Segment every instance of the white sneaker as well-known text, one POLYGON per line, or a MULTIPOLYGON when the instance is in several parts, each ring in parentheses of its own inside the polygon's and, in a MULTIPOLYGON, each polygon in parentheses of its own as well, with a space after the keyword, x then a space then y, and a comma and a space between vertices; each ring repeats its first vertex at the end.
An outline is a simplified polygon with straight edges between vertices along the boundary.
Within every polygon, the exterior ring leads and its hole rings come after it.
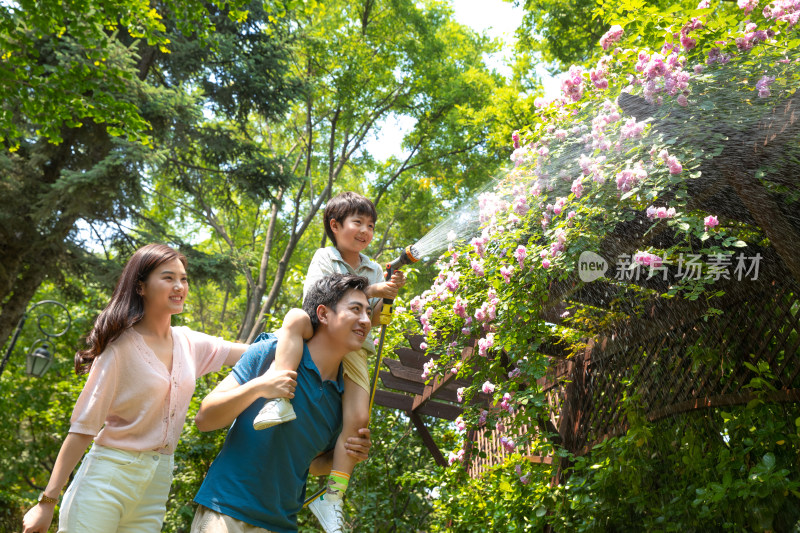
POLYGON ((324 493, 321 497, 313 501, 309 505, 310 509, 319 521, 323 529, 327 533, 343 533, 344 518, 343 511, 343 503, 341 499, 326 499, 324 493))
POLYGON ((255 418, 253 424, 254 429, 259 430, 265 429, 276 425, 296 419, 296 415, 291 403, 285 398, 278 398, 268 400, 259 412, 255 418))

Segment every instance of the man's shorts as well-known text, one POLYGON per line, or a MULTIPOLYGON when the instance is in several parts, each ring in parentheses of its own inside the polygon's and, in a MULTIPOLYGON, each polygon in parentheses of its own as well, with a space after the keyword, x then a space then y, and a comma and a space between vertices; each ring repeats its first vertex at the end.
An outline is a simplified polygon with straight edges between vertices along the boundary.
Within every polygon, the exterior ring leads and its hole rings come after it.
POLYGON ((249 524, 235 518, 217 512, 200 505, 197 509, 190 531, 192 533, 272 533, 272 531, 249 524))

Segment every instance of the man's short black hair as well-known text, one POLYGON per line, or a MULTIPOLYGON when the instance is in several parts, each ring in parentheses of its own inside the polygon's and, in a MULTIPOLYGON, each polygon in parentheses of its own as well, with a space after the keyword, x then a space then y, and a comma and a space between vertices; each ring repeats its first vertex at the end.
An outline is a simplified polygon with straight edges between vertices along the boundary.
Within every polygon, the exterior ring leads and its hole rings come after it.
POLYGON ((337 246, 336 240, 331 227, 331 221, 335 220, 342 225, 347 217, 353 215, 360 215, 372 217, 373 224, 377 222, 377 213, 372 201, 360 194, 350 191, 341 193, 333 198, 328 202, 324 211, 324 228, 327 235, 335 246, 337 246))
POLYGON ((313 284, 306 294, 303 304, 303 310, 309 315, 313 329, 315 333, 319 325, 319 319, 317 313, 318 306, 323 305, 335 311, 337 305, 345 295, 349 291, 353 289, 363 291, 366 297, 366 290, 369 285, 368 279, 362 276, 347 274, 331 274, 320 279, 313 284))

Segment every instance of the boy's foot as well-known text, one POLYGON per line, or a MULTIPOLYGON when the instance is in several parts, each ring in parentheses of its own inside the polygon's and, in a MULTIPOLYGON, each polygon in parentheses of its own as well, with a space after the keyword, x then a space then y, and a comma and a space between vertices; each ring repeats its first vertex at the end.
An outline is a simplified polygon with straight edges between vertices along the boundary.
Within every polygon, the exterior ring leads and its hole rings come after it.
POLYGON ((255 418, 253 424, 254 429, 259 430, 265 429, 276 425, 296 419, 296 414, 290 402, 285 398, 278 398, 268 400, 259 412, 255 418))
POLYGON ((310 509, 319 521, 323 529, 327 533, 343 533, 344 518, 343 511, 343 504, 341 499, 334 499, 326 498, 327 494, 323 494, 321 497, 313 501, 309 505, 310 509))

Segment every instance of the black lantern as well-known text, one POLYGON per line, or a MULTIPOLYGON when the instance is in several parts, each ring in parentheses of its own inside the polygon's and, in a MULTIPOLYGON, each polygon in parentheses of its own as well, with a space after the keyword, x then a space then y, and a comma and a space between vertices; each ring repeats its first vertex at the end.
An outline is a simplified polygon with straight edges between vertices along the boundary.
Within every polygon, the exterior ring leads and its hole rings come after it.
POLYGON ((52 364, 54 358, 53 353, 53 346, 49 339, 62 336, 68 331, 71 325, 71 318, 68 310, 62 303, 52 300, 45 300, 33 304, 23 315, 18 323, 10 343, 0 365, 0 375, 3 372, 30 312, 41 305, 55 305, 65 312, 67 317, 64 329, 59 332, 51 331, 44 326, 49 324, 43 324, 43 319, 48 319, 50 327, 56 326, 56 322, 53 316, 43 312, 37 316, 37 327, 44 337, 36 340, 27 354, 26 369, 27 374, 37 377, 42 377, 52 364))
POLYGON ((26 374, 39 378, 43 376, 53 363, 54 357, 49 348, 53 348, 46 342, 42 342, 40 346, 31 349, 28 353, 26 359, 26 374))

